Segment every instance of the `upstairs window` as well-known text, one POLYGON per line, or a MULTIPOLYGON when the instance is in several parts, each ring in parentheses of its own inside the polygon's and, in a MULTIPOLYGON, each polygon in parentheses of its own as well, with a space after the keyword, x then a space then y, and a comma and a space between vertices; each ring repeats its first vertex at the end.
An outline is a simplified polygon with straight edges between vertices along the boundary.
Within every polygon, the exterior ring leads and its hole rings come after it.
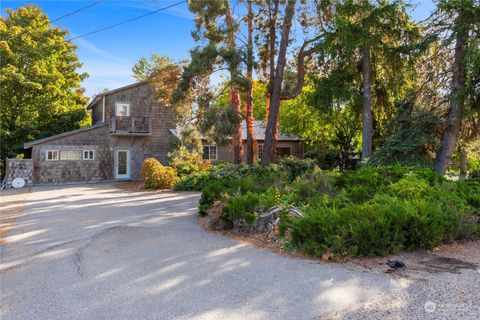
POLYGON ((48 161, 59 160, 59 150, 47 150, 46 153, 46 160, 48 161))
POLYGON ((129 103, 125 103, 117 102, 116 105, 116 110, 115 115, 119 117, 125 117, 130 116, 130 105, 129 103))
POLYGON ((203 146, 203 160, 217 160, 217 147, 213 145, 207 145, 203 146))
POLYGON ((83 160, 94 160, 94 150, 83 150, 83 160))

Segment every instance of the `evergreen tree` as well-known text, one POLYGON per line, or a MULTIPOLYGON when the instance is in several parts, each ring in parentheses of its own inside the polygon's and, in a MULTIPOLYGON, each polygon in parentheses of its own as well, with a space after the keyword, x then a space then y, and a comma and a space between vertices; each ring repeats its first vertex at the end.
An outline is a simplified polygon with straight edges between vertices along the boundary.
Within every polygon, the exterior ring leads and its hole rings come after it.
POLYGON ((431 30, 439 37, 444 36, 443 45, 453 51, 453 65, 449 72, 451 76, 449 92, 449 103, 446 124, 442 137, 440 147, 437 153, 434 164, 435 171, 441 174, 445 174, 452 156, 455 151, 462 129, 462 119, 471 111, 478 111, 478 107, 480 64, 480 52, 478 39, 480 35, 480 2, 473 0, 443 0, 438 3, 438 9, 431 23, 431 30))
POLYGON ((414 74, 412 68, 418 52, 418 43, 420 36, 419 27, 411 22, 406 12, 406 5, 401 1, 346 0, 337 3, 334 12, 334 16, 330 24, 324 30, 324 36, 320 45, 321 49, 319 62, 319 68, 323 71, 316 78, 316 95, 317 105, 341 105, 348 106, 361 111, 362 119, 362 158, 369 158, 372 154, 375 129, 377 137, 382 122, 393 114, 395 101, 402 99, 413 86, 412 78, 414 74))

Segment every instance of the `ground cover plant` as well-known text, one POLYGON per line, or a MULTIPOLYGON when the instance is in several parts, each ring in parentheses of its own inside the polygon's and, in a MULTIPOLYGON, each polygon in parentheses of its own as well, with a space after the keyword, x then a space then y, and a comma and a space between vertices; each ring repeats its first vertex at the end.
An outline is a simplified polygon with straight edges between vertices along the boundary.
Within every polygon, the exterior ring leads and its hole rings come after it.
POLYGON ((312 184, 312 178, 307 177, 287 192, 289 199, 297 199, 294 204, 299 204, 306 214, 304 218, 282 222, 289 224, 292 243, 300 249, 310 254, 320 256, 327 254, 344 255, 348 254, 366 256, 384 255, 402 250, 429 249, 449 240, 478 238, 480 211, 478 200, 480 193, 480 181, 471 179, 458 182, 447 180, 433 172, 429 168, 421 167, 388 166, 386 167, 367 167, 356 171, 329 176, 328 187, 314 182, 312 188, 318 192, 294 198, 307 185, 312 184))
POLYGON ((369 166, 353 171, 341 172, 320 170, 308 161, 290 158, 269 166, 237 166, 223 163, 212 167, 209 171, 184 177, 176 185, 175 189, 202 190, 199 208, 200 215, 205 215, 217 205, 221 203, 223 226, 232 226, 234 221, 242 219, 249 224, 254 224, 260 214, 277 203, 284 208, 295 206, 304 213, 304 217, 294 219, 285 213, 281 215, 279 227, 280 235, 289 247, 316 256, 372 256, 385 255, 403 250, 430 249, 448 241, 480 238, 480 179, 471 178, 458 181, 447 180, 427 167, 383 166, 369 166))

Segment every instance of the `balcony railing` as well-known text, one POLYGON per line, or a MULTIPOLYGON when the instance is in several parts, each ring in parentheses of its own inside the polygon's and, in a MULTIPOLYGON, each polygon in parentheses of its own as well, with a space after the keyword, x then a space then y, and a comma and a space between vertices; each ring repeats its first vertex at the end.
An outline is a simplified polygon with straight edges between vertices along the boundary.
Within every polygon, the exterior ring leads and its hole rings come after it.
POLYGON ((115 135, 151 135, 151 118, 147 117, 118 116, 116 116, 111 119, 110 126, 110 132, 115 135))

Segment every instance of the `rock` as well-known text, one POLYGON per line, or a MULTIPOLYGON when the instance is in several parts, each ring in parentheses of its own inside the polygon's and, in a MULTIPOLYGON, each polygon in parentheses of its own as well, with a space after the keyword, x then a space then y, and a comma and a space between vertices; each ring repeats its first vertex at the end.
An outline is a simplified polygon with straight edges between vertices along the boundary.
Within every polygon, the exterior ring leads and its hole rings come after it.
POLYGON ((397 260, 388 260, 386 264, 393 269, 405 268, 406 267, 405 263, 402 262, 397 260))

